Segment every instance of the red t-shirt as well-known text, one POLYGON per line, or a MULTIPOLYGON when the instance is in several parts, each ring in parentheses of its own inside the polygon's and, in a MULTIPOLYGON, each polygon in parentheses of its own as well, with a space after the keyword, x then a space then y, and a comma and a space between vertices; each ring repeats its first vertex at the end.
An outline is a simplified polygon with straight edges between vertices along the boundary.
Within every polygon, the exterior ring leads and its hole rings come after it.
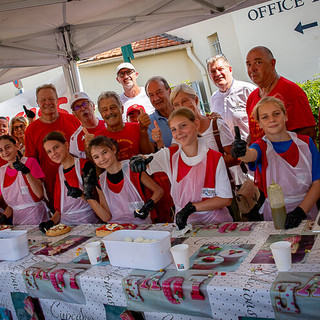
MULTIPOLYGON (((316 125, 307 97, 303 90, 295 83, 281 76, 274 89, 267 96, 275 96, 283 101, 287 110, 288 118, 286 125, 288 131, 292 131, 292 130, 316 125)), ((249 122, 249 127, 251 138, 251 144, 263 136, 264 136, 264 132, 259 126, 252 115, 252 111, 254 107, 261 99, 259 93, 259 87, 249 95, 246 106, 249 122)))
POLYGON ((57 120, 51 123, 43 123, 38 119, 30 124, 27 128, 25 134, 25 157, 34 157, 39 163, 45 175, 45 185, 47 194, 49 198, 50 203, 53 203, 54 195, 54 188, 56 175, 58 171, 59 164, 53 162, 49 158, 46 152, 43 147, 43 138, 49 133, 53 131, 59 131, 63 132, 68 142, 73 133, 81 124, 79 120, 72 115, 59 113, 59 116, 57 120))
POLYGON ((119 161, 130 159, 131 157, 140 153, 140 127, 139 123, 125 123, 124 127, 121 131, 113 132, 110 131, 105 128, 94 135, 103 135, 113 139, 117 141, 119 146, 119 151, 117 156, 119 161))

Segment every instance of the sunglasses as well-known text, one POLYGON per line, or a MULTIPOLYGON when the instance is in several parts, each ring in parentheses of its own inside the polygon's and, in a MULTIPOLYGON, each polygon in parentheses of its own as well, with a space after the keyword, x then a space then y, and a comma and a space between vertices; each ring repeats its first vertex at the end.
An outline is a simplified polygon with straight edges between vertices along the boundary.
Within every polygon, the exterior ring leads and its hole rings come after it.
POLYGON ((73 111, 79 111, 81 108, 82 107, 85 109, 89 107, 90 103, 89 101, 86 101, 82 102, 83 103, 77 105, 73 107, 73 111))
POLYGON ((122 78, 126 75, 129 76, 136 71, 132 70, 127 70, 125 71, 119 72, 118 75, 121 79, 122 78))

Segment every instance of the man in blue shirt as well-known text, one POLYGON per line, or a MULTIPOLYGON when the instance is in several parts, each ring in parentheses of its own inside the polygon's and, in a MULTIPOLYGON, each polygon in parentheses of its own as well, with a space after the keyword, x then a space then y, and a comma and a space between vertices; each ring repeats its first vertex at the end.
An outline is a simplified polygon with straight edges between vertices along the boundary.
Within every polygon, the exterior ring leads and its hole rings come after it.
POLYGON ((172 136, 171 131, 168 125, 167 121, 170 115, 173 110, 173 107, 170 102, 170 97, 171 89, 167 81, 163 77, 157 76, 149 79, 145 86, 145 90, 152 104, 156 111, 150 115, 151 124, 149 125, 148 132, 150 140, 155 143, 158 149, 171 146, 172 142, 172 136))

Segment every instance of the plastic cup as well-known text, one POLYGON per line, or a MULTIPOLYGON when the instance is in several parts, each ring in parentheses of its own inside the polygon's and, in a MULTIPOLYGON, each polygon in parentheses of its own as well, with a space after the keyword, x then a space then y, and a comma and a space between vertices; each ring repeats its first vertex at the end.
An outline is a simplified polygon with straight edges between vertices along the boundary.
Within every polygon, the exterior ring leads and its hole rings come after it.
POLYGON ((270 246, 275 262, 278 271, 288 271, 291 267, 292 260, 291 257, 291 243, 287 241, 279 241, 271 244, 270 246))
POLYGON ((178 271, 184 271, 188 269, 189 269, 189 246, 186 244, 177 244, 179 245, 172 246, 170 250, 174 260, 174 262, 178 271))
POLYGON ((102 261, 101 252, 101 245, 100 241, 94 241, 96 242, 92 242, 84 246, 86 250, 91 264, 94 265, 99 263, 102 261))

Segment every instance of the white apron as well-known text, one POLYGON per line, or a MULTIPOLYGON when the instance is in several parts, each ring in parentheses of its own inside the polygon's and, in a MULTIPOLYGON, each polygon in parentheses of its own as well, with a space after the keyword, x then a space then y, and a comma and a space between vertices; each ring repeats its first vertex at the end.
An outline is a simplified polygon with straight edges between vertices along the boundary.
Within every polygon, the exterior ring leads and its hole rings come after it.
MULTIPOLYGON (((200 157, 202 158, 200 162, 192 167, 186 176, 179 182, 177 182, 178 166, 178 162, 181 151, 181 145, 178 150, 172 157, 172 175, 171 194, 175 205, 176 213, 180 211, 188 202, 198 202, 202 201, 202 191, 204 187, 206 174, 213 174, 206 171, 206 166, 207 158, 206 156, 208 149, 200 149, 200 145, 199 143, 200 157)), ((232 221, 232 218, 229 213, 228 209, 225 207, 220 209, 212 211, 208 211, 196 212, 190 215, 187 222, 193 224, 196 223, 218 223, 228 221, 232 221)))
MULTIPOLYGON (((79 134, 83 134, 83 126, 79 126, 78 128, 73 134, 70 139, 69 147, 69 151, 72 155, 77 157, 80 158, 86 158, 86 155, 84 151, 79 150, 78 142, 78 138, 79 134)), ((83 139, 84 139, 84 135, 83 135, 83 139)))
MULTIPOLYGON (((312 156, 308 144, 297 138, 296 133, 288 132, 294 142, 297 146, 299 151, 299 160, 295 168, 290 165, 290 164, 277 154, 273 147, 271 142, 264 135, 263 140, 267 142, 266 157, 267 157, 268 165, 266 171, 266 185, 269 186, 273 180, 281 186, 283 191, 287 213, 293 211, 303 200, 309 190, 312 183, 312 156)), ((272 215, 270 205, 267 197, 264 205, 259 212, 263 212, 264 220, 272 220, 272 215)), ((315 204, 307 215, 307 219, 315 219, 318 211, 315 204)))
POLYGON ((134 216, 134 211, 139 209, 143 206, 144 202, 141 197, 137 190, 131 181, 130 178, 129 160, 125 160, 121 162, 124 179, 124 181, 122 189, 119 193, 115 193, 109 189, 107 182, 107 171, 103 172, 100 176, 100 184, 110 210, 112 216, 109 223, 117 223, 124 224, 122 223, 144 224, 151 223, 150 215, 145 219, 143 220, 134 216))
MULTIPOLYGON (((64 224, 71 225, 93 223, 97 223, 99 220, 96 215, 94 211, 88 203, 80 198, 75 199, 67 195, 67 189, 64 183, 65 177, 63 171, 63 167, 64 166, 60 165, 59 170, 59 176, 61 193, 60 198, 60 206, 61 218, 60 222, 64 224)), ((75 158, 75 169, 79 184, 80 189, 83 189, 81 173, 79 158, 75 158)))
MULTIPOLYGON (((22 224, 27 225, 36 225, 40 223, 49 219, 48 209, 43 201, 35 202, 32 197, 30 193, 29 188, 24 179, 22 174, 19 170, 14 182, 8 187, 4 187, 4 182, 5 174, 9 164, 6 164, 0 168, 0 177, 1 189, 3 197, 8 206, 12 208, 13 212, 13 224, 16 225, 22 224)), ((28 158, 24 157, 20 161, 25 164, 28 158)))

